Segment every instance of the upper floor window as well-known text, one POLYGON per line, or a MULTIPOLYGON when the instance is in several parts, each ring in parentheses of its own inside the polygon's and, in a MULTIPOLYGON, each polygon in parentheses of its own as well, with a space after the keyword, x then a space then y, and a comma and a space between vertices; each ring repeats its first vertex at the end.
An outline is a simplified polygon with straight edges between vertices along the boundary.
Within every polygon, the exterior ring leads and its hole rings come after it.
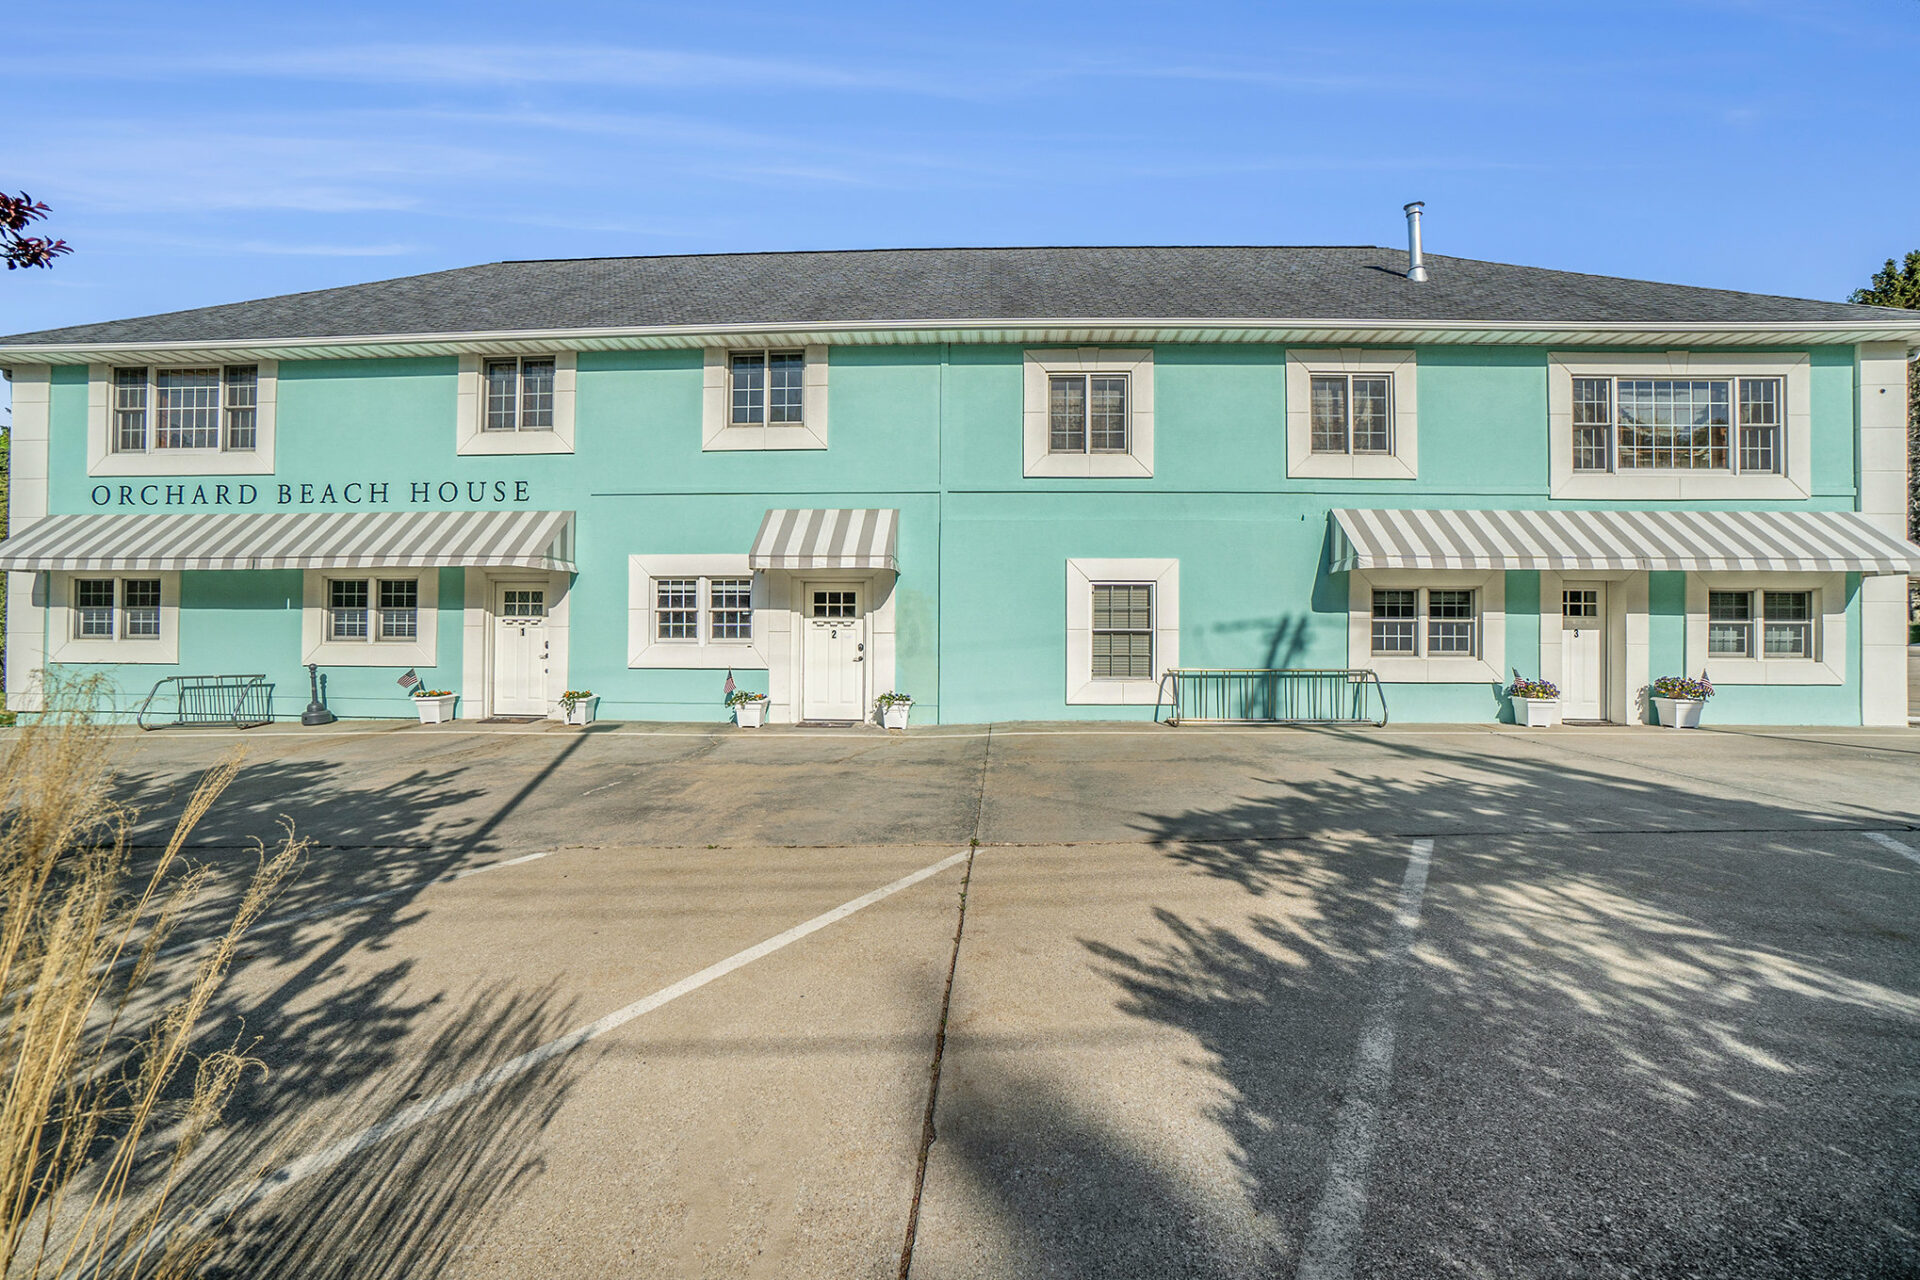
POLYGON ((1025 352, 1022 441, 1025 477, 1094 478, 1150 478, 1154 472, 1154 352, 1150 349, 1085 348, 1033 349, 1025 352))
POLYGON ((1388 374, 1311 374, 1311 452, 1318 454, 1392 454, 1392 378, 1388 374))
POLYGON ((252 452, 258 443, 259 371, 255 364, 208 367, 178 368, 119 367, 113 370, 111 393, 111 448, 117 454, 145 454, 157 451, 252 452))
POLYGON ((1077 374, 1052 374, 1048 380, 1049 451, 1053 453, 1126 453, 1128 449, 1128 380, 1125 374, 1077 374))
POLYGON ((805 377, 806 359, 804 350, 758 350, 733 352, 730 357, 730 408, 729 425, 734 427, 797 426, 805 421, 805 377))
POLYGON ((1577 376, 1572 379, 1573 468, 1577 472, 1668 470, 1777 474, 1783 461, 1784 379, 1777 377, 1646 378, 1622 376, 1577 376))
POLYGON ((556 363, 552 357, 509 357, 486 360, 484 366, 484 429, 488 431, 551 431, 554 427, 556 363))

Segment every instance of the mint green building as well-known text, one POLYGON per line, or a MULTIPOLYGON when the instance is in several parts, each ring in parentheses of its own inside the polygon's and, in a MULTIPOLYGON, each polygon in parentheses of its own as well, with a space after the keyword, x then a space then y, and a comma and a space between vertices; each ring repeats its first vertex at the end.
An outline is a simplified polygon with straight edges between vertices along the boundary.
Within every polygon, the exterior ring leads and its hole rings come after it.
MULTIPOLYGON (((770 722, 869 722, 880 694, 910 693, 916 723, 1169 717, 1178 671, 1336 669, 1347 688, 1379 689, 1396 723, 1513 720, 1512 673, 1555 682, 1565 719, 1648 723, 1654 678, 1710 673, 1719 724, 1906 725, 1906 576, 1920 567, 1906 533, 1905 360, 1920 333, 1914 313, 1605 278, 1363 247, 1173 247, 873 251, 517 262, 0 339, 15 403, 6 652, 9 707, 40 708, 43 672, 105 672, 129 711, 165 676, 265 675, 274 718, 299 718, 316 663, 330 710, 345 718, 410 715, 402 675, 456 693, 459 718, 555 715, 567 690, 592 691, 602 720, 724 721, 726 681, 767 694, 770 722)), ((1272 684, 1190 674, 1184 689, 1226 691, 1203 714, 1282 717, 1272 684)))

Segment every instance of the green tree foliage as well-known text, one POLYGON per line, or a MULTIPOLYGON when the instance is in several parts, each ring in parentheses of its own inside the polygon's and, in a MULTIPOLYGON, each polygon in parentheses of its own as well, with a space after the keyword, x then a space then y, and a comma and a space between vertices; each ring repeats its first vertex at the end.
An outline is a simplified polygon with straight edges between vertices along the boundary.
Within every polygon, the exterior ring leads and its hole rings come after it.
MULTIPOLYGON (((1874 274, 1869 287, 1855 290, 1849 299, 1852 303, 1907 309, 1920 310, 1920 249, 1907 253, 1903 262, 1887 259, 1882 269, 1874 274)), ((1920 541, 1920 361, 1910 361, 1908 396, 1909 484, 1909 535, 1920 541)))

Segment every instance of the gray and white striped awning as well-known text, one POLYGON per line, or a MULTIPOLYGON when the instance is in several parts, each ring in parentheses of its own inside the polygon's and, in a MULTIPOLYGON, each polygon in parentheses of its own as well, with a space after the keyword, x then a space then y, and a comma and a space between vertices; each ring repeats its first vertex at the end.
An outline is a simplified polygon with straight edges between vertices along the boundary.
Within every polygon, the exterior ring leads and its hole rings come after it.
POLYGON ((1863 516, 1853 512, 1612 510, 1412 510, 1334 509, 1330 569, 1477 569, 1753 571, 1851 571, 1866 574, 1920 574, 1920 547, 1882 531, 1863 516))
POLYGON ((470 566, 572 570, 572 511, 400 511, 316 513, 70 514, 48 516, 0 543, 0 567, 15 570, 210 570, 470 566))
POLYGON ((897 571, 896 551, 898 511, 890 509, 789 509, 767 511, 748 556, 752 569, 876 569, 897 571))

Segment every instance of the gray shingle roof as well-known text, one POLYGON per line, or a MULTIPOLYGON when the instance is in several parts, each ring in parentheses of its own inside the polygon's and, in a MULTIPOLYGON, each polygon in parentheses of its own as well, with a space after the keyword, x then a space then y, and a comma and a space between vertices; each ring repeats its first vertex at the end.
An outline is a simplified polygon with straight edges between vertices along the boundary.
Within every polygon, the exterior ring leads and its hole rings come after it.
POLYGON ((505 262, 152 316, 13 335, 0 344, 233 341, 489 331, 872 322, 1072 319, 1311 320, 1705 324, 1816 324, 1914 318, 1911 312, 1582 274, 1446 256, 1429 256, 1429 281, 1409 283, 1401 250, 1359 246, 1289 247, 1171 246, 918 249, 730 254, 505 262))

